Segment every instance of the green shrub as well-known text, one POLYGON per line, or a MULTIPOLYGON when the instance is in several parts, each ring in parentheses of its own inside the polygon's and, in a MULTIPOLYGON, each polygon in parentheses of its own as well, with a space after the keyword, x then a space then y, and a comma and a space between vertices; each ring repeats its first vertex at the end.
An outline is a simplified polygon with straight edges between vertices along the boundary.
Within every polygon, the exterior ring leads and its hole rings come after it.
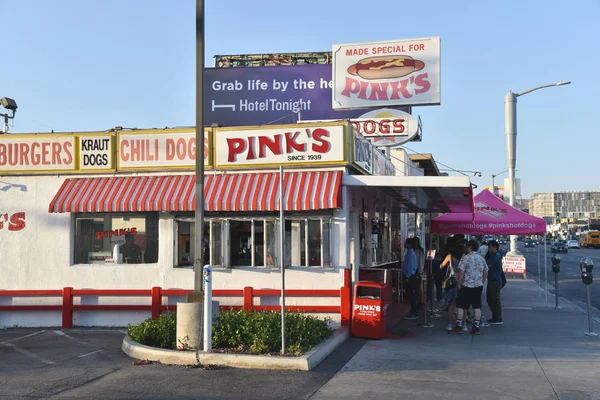
MULTIPOLYGON (((281 312, 251 312, 243 310, 237 311, 231 310, 221 312, 218 318, 218 324, 213 329, 212 344, 213 348, 232 349, 236 351, 256 354, 279 353, 281 349, 281 312)), ((286 349, 288 355, 297 356, 303 354, 332 335, 333 331, 329 326, 329 319, 323 319, 297 312, 287 312, 286 317, 286 349)), ((157 320, 148 319, 138 325, 130 325, 127 330, 129 337, 136 342, 149 346, 168 349, 176 349, 176 313, 170 313, 162 316, 157 320)))
MULTIPOLYGON (((244 310, 236 311, 231 310, 220 313, 218 327, 213 328, 213 348, 228 348, 243 352, 258 354, 271 353, 278 353, 281 349, 281 312, 249 312, 244 310)), ((333 331, 329 326, 329 320, 323 320, 306 314, 289 311, 286 315, 286 346, 287 354, 297 356, 302 354, 332 335, 333 331)))
POLYGON ((133 340, 141 344, 153 347, 168 349, 176 349, 176 313, 172 312, 172 313, 163 314, 156 320, 149 318, 137 325, 129 325, 127 329, 127 335, 133 340))

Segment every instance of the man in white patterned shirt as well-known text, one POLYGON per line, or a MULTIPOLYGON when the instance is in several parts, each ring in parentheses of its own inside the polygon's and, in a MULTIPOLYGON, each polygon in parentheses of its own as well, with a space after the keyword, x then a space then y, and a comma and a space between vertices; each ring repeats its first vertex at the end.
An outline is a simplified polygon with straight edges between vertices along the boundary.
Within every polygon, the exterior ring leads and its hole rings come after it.
POLYGON ((467 310, 472 306, 475 314, 474 325, 470 333, 476 335, 480 335, 480 326, 482 314, 481 308, 483 303, 481 299, 483 289, 488 273, 488 266, 484 258, 478 253, 479 245, 477 241, 472 240, 467 243, 466 249, 466 253, 461 259, 458 266, 458 296, 456 302, 458 310, 457 315, 457 325, 447 333, 455 334, 462 333, 462 328, 467 310))

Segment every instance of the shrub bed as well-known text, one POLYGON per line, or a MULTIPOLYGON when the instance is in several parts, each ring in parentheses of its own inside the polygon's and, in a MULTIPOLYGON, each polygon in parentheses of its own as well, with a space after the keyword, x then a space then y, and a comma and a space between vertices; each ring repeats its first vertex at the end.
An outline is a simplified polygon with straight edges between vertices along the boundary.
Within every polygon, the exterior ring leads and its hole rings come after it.
MULTIPOLYGON (((231 310, 221 312, 218 318, 217 326, 213 326, 212 347, 217 350, 254 354, 266 354, 279 353, 281 348, 281 312, 251 312, 243 310, 238 311, 231 310)), ((323 319, 297 312, 288 312, 285 319, 286 327, 286 355, 299 356, 331 336, 333 332, 329 325, 330 319, 323 319)), ((163 314, 157 321, 150 318, 137 325, 129 325, 127 331, 128 336, 133 340, 141 344, 154 347, 169 349, 176 349, 176 313, 163 314)))

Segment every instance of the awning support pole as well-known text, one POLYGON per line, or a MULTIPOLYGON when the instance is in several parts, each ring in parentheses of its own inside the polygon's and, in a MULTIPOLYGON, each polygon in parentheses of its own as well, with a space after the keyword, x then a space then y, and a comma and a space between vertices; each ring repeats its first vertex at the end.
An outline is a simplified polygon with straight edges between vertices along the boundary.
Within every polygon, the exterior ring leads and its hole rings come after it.
POLYGON ((547 275, 547 247, 548 246, 544 245, 544 262, 545 282, 545 305, 547 308, 548 304, 548 294, 547 275))

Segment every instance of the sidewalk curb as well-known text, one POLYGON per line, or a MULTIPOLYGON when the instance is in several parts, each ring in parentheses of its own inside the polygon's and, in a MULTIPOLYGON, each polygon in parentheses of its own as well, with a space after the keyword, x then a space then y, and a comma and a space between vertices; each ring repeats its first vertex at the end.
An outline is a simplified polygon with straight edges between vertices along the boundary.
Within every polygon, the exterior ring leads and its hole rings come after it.
MULTIPOLYGON (((587 316, 587 310, 584 310, 584 309, 563 297, 562 298, 559 294, 559 305, 561 301, 571 306, 575 309, 587 316)), ((538 282, 534 279, 530 278, 541 290, 547 292, 548 294, 552 294, 553 297, 555 295, 549 291, 551 290, 544 288, 544 285, 538 284, 538 282)), ((592 320, 599 324, 600 324, 600 318, 597 317, 592 315, 592 320)), ((596 307, 592 307, 593 310, 596 307)))
MULTIPOLYGON (((564 298, 559 296, 560 301, 561 301, 568 304, 585 315, 587 316, 587 310, 585 310, 577 305, 568 300, 564 298)), ((600 324, 600 318, 596 317, 592 315, 592 320, 600 324)), ((595 308, 593 307, 592 307, 593 309, 595 308)))
POLYGON ((207 353, 203 351, 186 351, 161 349, 143 345, 133 341, 126 335, 121 348, 124 353, 133 358, 143 360, 158 361, 164 364, 185 365, 195 365, 200 364, 225 366, 241 368, 309 371, 314 368, 344 342, 349 338, 349 328, 341 327, 334 332, 333 336, 301 356, 297 357, 286 357, 239 354, 207 353))

